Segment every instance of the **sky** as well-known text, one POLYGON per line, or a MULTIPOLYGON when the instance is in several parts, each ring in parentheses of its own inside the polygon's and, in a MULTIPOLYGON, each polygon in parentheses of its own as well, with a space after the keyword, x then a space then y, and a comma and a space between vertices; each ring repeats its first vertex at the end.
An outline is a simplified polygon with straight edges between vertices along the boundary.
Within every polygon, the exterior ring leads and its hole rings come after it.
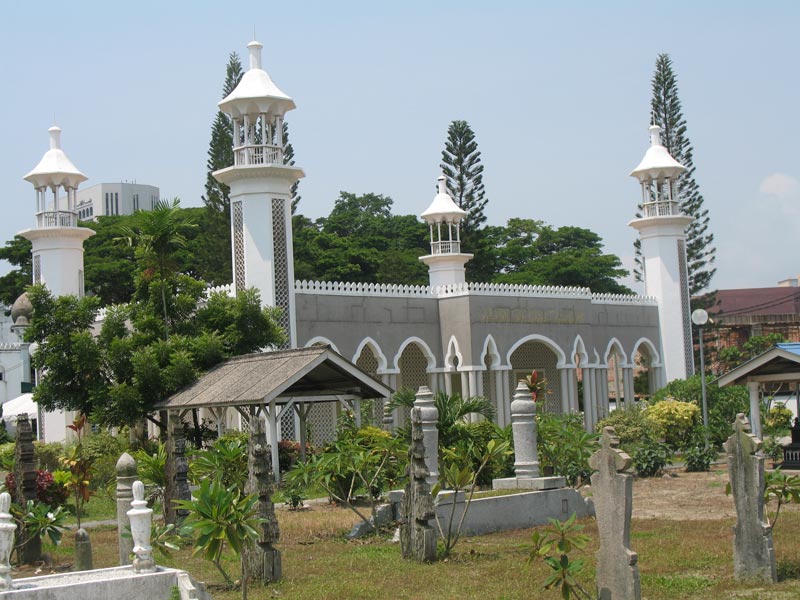
MULTIPOLYGON (((798 155, 800 80, 798 74, 800 2, 679 1, 667 2, 416 2, 187 2, 33 2, 8 0, 0 20, 0 60, 3 92, 0 96, 0 179, 4 184, 0 242, 33 225, 34 188, 22 179, 48 149, 48 129, 55 121, 62 129, 62 148, 90 180, 82 185, 128 180, 159 186, 163 198, 179 197, 185 207, 202 205, 210 129, 221 94, 229 53, 237 51, 247 66, 247 44, 255 36, 264 45, 263 66, 299 107, 287 115, 296 163, 305 169, 299 211, 312 218, 328 215, 340 191, 384 194, 393 198, 395 214, 420 214, 432 200, 448 123, 466 119, 474 130, 483 160, 489 224, 501 224, 515 216, 589 228, 603 237, 606 248, 632 267, 634 232, 629 226, 639 198, 638 184, 628 175, 647 150, 651 78, 658 53, 671 55, 694 154, 696 179, 708 210, 717 253, 714 289, 764 287, 800 273, 794 242, 800 232, 800 163, 798 155)), ((0 274, 11 267, 0 261, 0 274)), ((626 280, 638 293, 643 287, 626 280)))

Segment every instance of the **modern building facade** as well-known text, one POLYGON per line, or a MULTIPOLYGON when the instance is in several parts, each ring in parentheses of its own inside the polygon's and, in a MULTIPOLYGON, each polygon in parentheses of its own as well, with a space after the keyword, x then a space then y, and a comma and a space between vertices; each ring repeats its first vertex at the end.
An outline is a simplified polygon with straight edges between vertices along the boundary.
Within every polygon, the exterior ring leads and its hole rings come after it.
POLYGON ((79 220, 97 220, 99 216, 120 215, 129 215, 139 210, 152 210, 160 197, 159 188, 155 186, 125 182, 117 183, 101 183, 76 192, 76 209, 79 220))

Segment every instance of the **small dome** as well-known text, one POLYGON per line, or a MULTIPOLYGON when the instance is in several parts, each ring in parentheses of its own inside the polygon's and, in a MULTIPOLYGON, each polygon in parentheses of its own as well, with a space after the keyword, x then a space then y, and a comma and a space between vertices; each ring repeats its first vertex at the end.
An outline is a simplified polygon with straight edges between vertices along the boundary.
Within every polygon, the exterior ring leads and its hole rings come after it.
POLYGON ((660 138, 661 127, 652 124, 649 129, 651 140, 651 145, 641 162, 629 175, 636 177, 639 181, 652 180, 667 178, 674 179, 687 169, 675 160, 661 143, 660 138))
POLYGON ((35 188, 44 187, 62 186, 76 188, 80 183, 87 180, 87 176, 78 170, 61 148, 60 142, 61 128, 54 126, 48 130, 50 134, 50 149, 44 155, 35 168, 23 178, 33 184, 35 188))
POLYGON ((33 311, 33 307, 26 291, 16 299, 11 309, 11 316, 12 322, 15 327, 25 326, 29 325, 33 311))
POLYGON ((248 46, 250 53, 250 67, 234 90, 218 104, 219 109, 236 119, 246 114, 252 115, 263 113, 282 115, 296 107, 294 101, 275 84, 261 66, 261 54, 262 44, 254 40, 248 46))
POLYGON ((447 191, 445 176, 443 174, 438 177, 438 192, 434 198, 430 206, 420 215, 422 219, 429 223, 444 222, 460 222, 467 213, 457 205, 447 191))

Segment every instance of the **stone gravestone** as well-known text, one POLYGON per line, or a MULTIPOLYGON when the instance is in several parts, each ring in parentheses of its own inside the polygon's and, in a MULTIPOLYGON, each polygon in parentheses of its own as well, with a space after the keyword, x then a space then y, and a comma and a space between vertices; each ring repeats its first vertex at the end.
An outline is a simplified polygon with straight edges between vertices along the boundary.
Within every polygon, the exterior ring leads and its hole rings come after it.
POLYGON ((87 532, 83 527, 76 531, 74 538, 74 553, 75 561, 73 567, 73 571, 85 571, 93 569, 93 561, 91 541, 87 532))
POLYGON ((641 597, 640 580, 637 563, 638 555, 630 549, 630 531, 632 508, 632 475, 626 472, 632 461, 626 453, 618 449, 619 441, 613 427, 604 427, 600 447, 589 459, 589 465, 595 471, 591 477, 591 481, 600 541, 600 548, 596 555, 597 560, 596 579, 599 600, 637 600, 641 597))
MULTIPOLYGON (((27 415, 20 415, 17 420, 14 472, 16 489, 14 496, 15 501, 24 507, 29 500, 37 501, 36 482, 37 478, 36 463, 33 441, 33 434, 30 422, 27 415)), ((33 564, 41 559, 41 539, 37 536, 30 537, 24 527, 17 536, 17 542, 18 558, 22 564, 33 564)))
POLYGON ((419 425, 422 433, 425 455, 425 461, 428 471, 427 481, 430 486, 435 485, 439 480, 438 465, 438 410, 435 405, 434 396, 427 386, 421 386, 416 395, 413 408, 419 408, 420 421, 419 425))
POLYGON ((429 472, 426 463, 426 448, 424 442, 423 419, 422 408, 414 407, 411 412, 411 443, 409 451, 409 464, 407 468, 408 479, 401 507, 400 541, 402 557, 420 562, 433 562, 436 557, 437 531, 429 522, 436 517, 430 486, 428 482, 429 472))
POLYGON ((133 548, 133 540, 127 531, 129 525, 127 513, 131 508, 131 502, 133 498, 132 487, 137 475, 137 465, 135 459, 126 452, 121 455, 116 465, 117 482, 116 487, 117 522, 118 536, 119 558, 121 566, 130 565, 133 548))
POLYGON ((727 455, 729 479, 737 515, 737 521, 734 527, 734 576, 738 579, 755 579, 770 583, 777 582, 776 566, 771 528, 764 514, 764 456, 756 454, 763 442, 750 433, 749 420, 741 413, 736 416, 733 426, 734 432, 723 445, 727 455))
POLYGON ((250 416, 250 436, 248 442, 248 480, 245 486, 245 493, 258 495, 257 516, 263 520, 259 527, 259 539, 256 544, 245 548, 245 558, 248 562, 248 571, 256 580, 264 582, 278 581, 282 575, 281 553, 273 546, 281 537, 272 499, 274 479, 272 475, 270 449, 267 444, 263 420, 257 416, 250 416))
POLYGON ((167 428, 167 458, 165 468, 165 519, 167 523, 177 525, 189 512, 185 509, 175 509, 172 500, 190 500, 191 498, 187 479, 188 475, 188 460, 185 453, 185 438, 183 422, 177 412, 169 412, 167 428))

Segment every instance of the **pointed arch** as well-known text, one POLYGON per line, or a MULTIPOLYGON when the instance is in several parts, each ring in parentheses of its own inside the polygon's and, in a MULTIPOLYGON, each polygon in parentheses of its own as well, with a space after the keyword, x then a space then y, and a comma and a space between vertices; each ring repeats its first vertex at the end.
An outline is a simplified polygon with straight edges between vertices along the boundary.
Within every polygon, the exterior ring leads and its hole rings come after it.
POLYGON ((609 359, 611 356, 612 352, 616 352, 619 356, 621 360, 621 364, 628 364, 628 359, 621 343, 615 336, 608 343, 604 356, 603 361, 606 366, 609 364, 609 359))
POLYGON ((403 341, 393 359, 393 369, 399 369, 399 362, 405 348, 412 343, 416 343, 420 348, 428 363, 427 368, 430 370, 436 368, 436 361, 433 353, 425 341, 416 336, 410 336, 403 341))
POLYGON ((354 354, 351 362, 356 363, 362 352, 365 346, 369 346, 378 361, 378 369, 379 373, 388 369, 388 361, 377 342, 372 337, 366 336, 359 344, 354 354))
POLYGON ((498 350, 497 345, 492 335, 488 334, 484 342, 480 357, 480 363, 484 365, 487 354, 491 360, 490 364, 491 368, 496 368, 500 366, 502 361, 502 358, 498 350))
POLYGON ((448 343, 447 350, 444 360, 444 367, 448 369, 454 369, 453 358, 457 357, 459 366, 463 366, 464 364, 463 358, 459 348, 458 342, 455 336, 452 334, 448 343))
POLYGON ((556 354, 557 358, 557 368, 563 368, 566 364, 566 357, 563 350, 558 345, 555 341, 545 336, 538 334, 531 334, 522 338, 521 338, 511 347, 506 356, 506 360, 507 364, 511 365, 511 358, 515 350, 527 342, 541 342, 556 354))
POLYGON ((650 366, 657 367, 662 367, 659 353, 657 351, 654 343, 646 337, 642 337, 635 343, 630 356, 632 363, 640 346, 644 345, 650 354, 651 362, 650 366))
POLYGON ((332 349, 338 353, 339 351, 336 345, 330 340, 322 336, 315 336, 307 341, 303 347, 309 347, 322 344, 329 345, 332 349))
POLYGON ((580 356, 580 360, 579 363, 584 366, 590 363, 589 356, 585 346, 585 344, 580 334, 578 334, 575 339, 570 357, 570 360, 574 360, 576 354, 580 356))

